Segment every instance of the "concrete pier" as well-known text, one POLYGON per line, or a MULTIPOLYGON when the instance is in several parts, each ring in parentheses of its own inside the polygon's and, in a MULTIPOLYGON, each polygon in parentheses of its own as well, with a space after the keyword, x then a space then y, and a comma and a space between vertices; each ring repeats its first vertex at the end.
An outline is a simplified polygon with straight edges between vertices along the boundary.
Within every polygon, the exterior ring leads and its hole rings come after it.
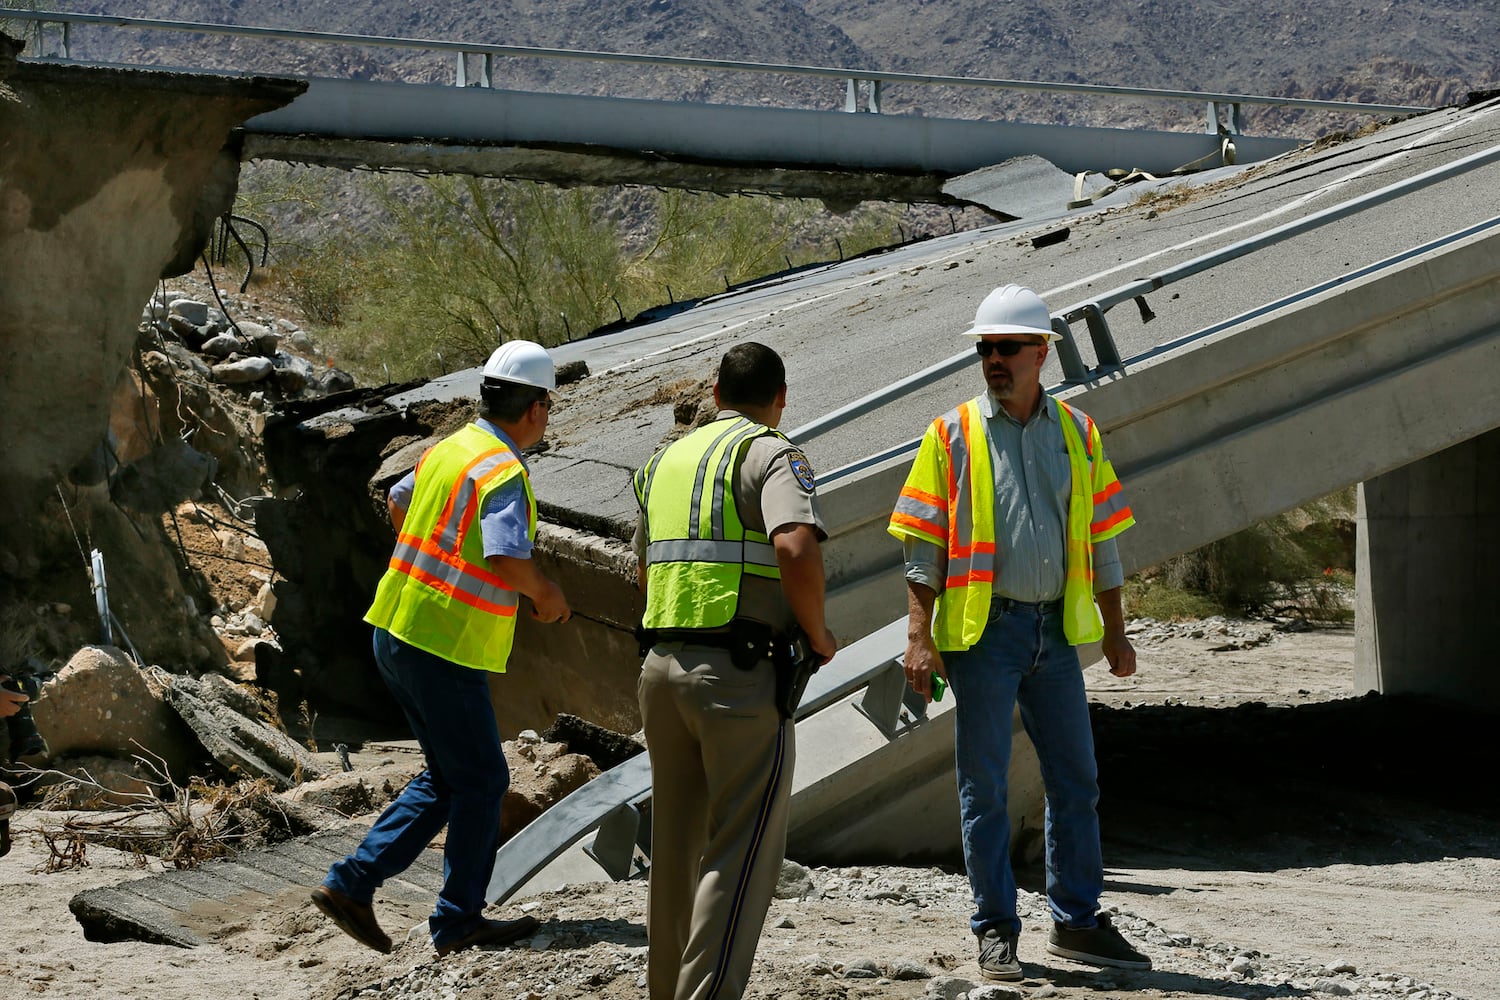
POLYGON ((1477 436, 1366 482, 1359 488, 1357 561, 1356 654, 1356 690, 1427 694, 1470 705, 1500 705, 1500 673, 1493 664, 1494 648, 1491 631, 1500 602, 1500 581, 1495 568, 1500 562, 1500 429, 1477 436))

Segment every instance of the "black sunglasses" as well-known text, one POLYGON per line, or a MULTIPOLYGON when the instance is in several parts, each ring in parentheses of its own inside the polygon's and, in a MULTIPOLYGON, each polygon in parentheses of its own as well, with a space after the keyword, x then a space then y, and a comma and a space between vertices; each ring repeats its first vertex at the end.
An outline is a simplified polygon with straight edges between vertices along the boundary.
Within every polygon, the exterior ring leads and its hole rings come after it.
POLYGON ((980 357, 987 358, 993 353, 997 353, 1001 356, 1006 357, 1013 356, 1026 347, 1041 346, 1046 342, 1036 341, 990 341, 978 340, 975 345, 975 349, 980 357))

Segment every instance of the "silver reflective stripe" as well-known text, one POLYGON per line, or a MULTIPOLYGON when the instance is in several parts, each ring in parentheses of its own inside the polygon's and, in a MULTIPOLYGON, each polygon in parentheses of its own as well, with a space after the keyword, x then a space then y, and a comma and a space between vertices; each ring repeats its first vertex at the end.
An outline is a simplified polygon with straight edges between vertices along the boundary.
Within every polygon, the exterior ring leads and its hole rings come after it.
MULTIPOLYGON (((955 414, 955 418, 948 426, 948 437, 950 449, 950 462, 956 482, 960 483, 960 497, 964 496, 968 485, 970 458, 961 420, 962 407, 955 414)), ((959 551, 967 551, 971 549, 974 537, 973 514, 973 503, 971 497, 969 503, 960 502, 952 505, 957 509, 951 512, 955 522, 953 534, 959 551)), ((983 413, 975 413, 979 425, 976 429, 981 435, 985 433, 983 413)), ((950 564, 949 577, 956 575, 950 564)))
POLYGON ((693 539, 672 539, 650 542, 647 551, 647 561, 652 564, 663 562, 690 562, 739 564, 742 560, 744 547, 739 541, 693 539))
POLYGON ((761 433, 763 427, 744 418, 745 425, 721 455, 715 475, 714 482, 713 517, 712 527, 713 537, 725 537, 724 512, 726 481, 731 463, 736 460, 745 442, 761 433))
POLYGON ((456 483, 450 498, 449 518, 434 535, 435 541, 446 550, 457 552, 464 520, 464 514, 472 501, 477 488, 476 482, 504 463, 517 461, 510 451, 502 447, 474 465, 463 478, 456 483))
POLYGON ((1092 444, 1089 433, 1087 416, 1074 408, 1060 404, 1059 408, 1072 419, 1084 448, 1087 460, 1092 463, 1092 444))
POLYGON ((500 587, 485 581, 467 572, 463 566, 456 566, 423 551, 418 547, 405 542, 398 542, 393 557, 410 565, 411 569, 430 579, 418 581, 433 586, 433 581, 481 601, 497 606, 514 607, 519 605, 519 592, 500 587))
POLYGON ((756 542, 747 540, 743 547, 743 559, 746 564, 759 565, 771 568, 779 568, 779 564, 774 547, 771 543, 756 542))
POLYGON ((666 449, 662 449, 654 454, 643 469, 637 472, 635 479, 638 502, 643 513, 645 512, 647 500, 655 476, 660 465, 666 449))
POLYGON ((1122 489, 1116 492, 1102 504, 1098 504, 1093 507, 1092 522, 1096 523, 1108 520, 1129 507, 1122 489))
POLYGON ((946 514, 943 509, 914 499, 903 494, 896 502, 895 511, 942 527, 946 522, 946 514))
POLYGON ((760 432, 760 425, 746 417, 737 417, 729 421, 707 447, 697 465, 697 472, 693 476, 693 500, 687 510, 687 530, 691 537, 700 538, 699 520, 703 509, 703 488, 708 484, 709 464, 715 452, 723 448, 712 482, 711 505, 709 509, 709 538, 724 538, 724 470, 741 442, 760 432), (724 440, 734 438, 724 448, 724 440))
MULTIPOLYGON (((698 528, 704 487, 712 454, 725 439, 748 421, 745 417, 730 420, 704 451, 695 474, 693 490, 690 505, 687 531, 690 537, 700 537, 698 528)), ((715 524, 719 523, 720 512, 715 511, 715 524)), ((715 501, 720 500, 716 492, 715 501)))

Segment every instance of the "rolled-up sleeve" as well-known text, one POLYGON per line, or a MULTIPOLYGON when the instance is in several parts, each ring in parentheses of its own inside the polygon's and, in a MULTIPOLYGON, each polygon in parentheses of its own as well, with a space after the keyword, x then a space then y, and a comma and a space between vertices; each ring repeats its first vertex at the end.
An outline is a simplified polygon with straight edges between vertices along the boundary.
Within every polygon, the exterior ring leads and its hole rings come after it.
POLYGON ((1123 585, 1123 571, 1115 538, 1109 538, 1093 546, 1094 589, 1095 593, 1117 588, 1123 585))
POLYGON ((913 537, 903 538, 903 550, 906 567, 905 576, 906 581, 922 584, 940 595, 945 588, 946 558, 942 548, 926 540, 913 537))

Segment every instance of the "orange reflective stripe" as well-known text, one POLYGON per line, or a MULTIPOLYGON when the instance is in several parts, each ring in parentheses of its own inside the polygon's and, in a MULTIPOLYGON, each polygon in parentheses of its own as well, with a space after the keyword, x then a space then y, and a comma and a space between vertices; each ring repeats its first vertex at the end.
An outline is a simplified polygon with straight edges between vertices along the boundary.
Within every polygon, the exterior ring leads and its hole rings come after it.
POLYGON ((477 487, 482 490, 486 485, 515 466, 520 464, 519 459, 513 457, 501 462, 490 471, 476 481, 477 487))
MULTIPOLYGON (((398 536, 398 552, 401 546, 416 550, 460 571, 466 576, 471 577, 484 584, 507 590, 514 590, 500 576, 478 565, 469 563, 457 554, 437 544, 430 539, 422 539, 414 535, 402 534, 398 536)), ((391 562, 394 567, 399 560, 394 555, 391 562)))
POLYGON ((941 510, 946 508, 946 504, 943 499, 935 495, 911 486, 904 486, 901 495, 915 500, 941 510))
POLYGON ((425 572, 416 567, 393 556, 390 562, 390 568, 401 572, 431 588, 467 605, 489 613, 505 617, 513 617, 516 613, 517 605, 505 605, 493 603, 468 593, 448 582, 425 572))
POLYGON ((902 525, 935 538, 942 538, 945 533, 943 528, 932 522, 899 512, 894 512, 889 523, 902 525))
POLYGON ((469 462, 465 464, 453 482, 453 486, 436 521, 440 529, 450 523, 454 505, 464 486, 468 481, 470 471, 476 466, 498 454, 508 454, 509 450, 503 447, 497 447, 474 456, 469 462))
POLYGON ((950 558, 957 558, 968 559, 975 553, 982 554, 994 554, 996 547, 994 542, 972 542, 964 547, 956 544, 951 545, 949 551, 950 558))
POLYGON ((500 576, 478 565, 469 563, 461 557, 426 539, 417 546, 422 552, 460 570, 466 575, 489 585, 508 590, 514 590, 500 576))
POLYGON ((958 575, 946 577, 945 588, 960 589, 974 583, 993 583, 994 575, 992 571, 971 571, 966 575, 958 575))
POLYGON ((1091 534, 1097 534, 1110 528, 1123 521, 1133 517, 1130 509, 1126 507, 1117 512, 1111 516, 1101 521, 1093 523, 1090 527, 1091 534))
POLYGON ((1122 492, 1122 486, 1119 481, 1115 478, 1101 490, 1094 493, 1093 502, 1095 506, 1103 505, 1110 497, 1122 492))
POLYGON ((958 498, 958 488, 952 460, 952 448, 945 423, 940 418, 935 425, 938 436, 943 444, 944 452, 948 459, 946 463, 947 480, 949 499, 947 506, 950 513, 950 522, 955 509, 954 505, 958 498))

